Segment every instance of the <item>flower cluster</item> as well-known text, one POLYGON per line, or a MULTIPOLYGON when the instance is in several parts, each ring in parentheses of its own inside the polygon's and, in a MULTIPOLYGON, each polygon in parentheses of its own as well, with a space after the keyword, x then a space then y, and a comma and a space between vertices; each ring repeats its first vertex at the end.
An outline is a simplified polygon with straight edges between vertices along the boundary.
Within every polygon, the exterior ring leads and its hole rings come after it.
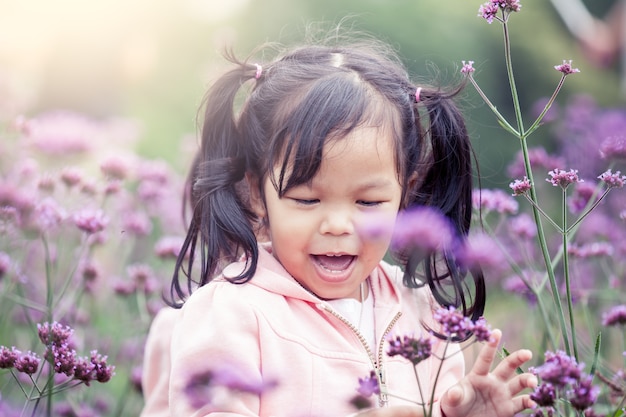
MULTIPOLYGON (((622 109, 601 109, 590 96, 575 96, 563 110, 553 105, 567 77, 580 72, 568 59, 553 68, 562 74, 551 97, 537 100, 535 120, 526 128, 513 74, 508 19, 511 12, 520 11, 510 2, 489 1, 480 7, 479 14, 489 22, 500 21, 505 37, 505 60, 516 120, 510 121, 492 104, 475 79, 472 66, 463 61, 462 74, 466 76, 506 131, 519 139, 520 151, 508 168, 509 175, 516 179, 509 183, 513 196, 523 196, 529 204, 510 210, 486 210, 486 204, 480 200, 472 202, 481 225, 506 253, 506 273, 496 274, 491 283, 500 283, 503 290, 519 295, 524 303, 517 307, 520 314, 531 314, 538 319, 528 335, 524 324, 506 323, 530 339, 530 348, 540 339, 546 362, 531 369, 542 381, 531 396, 538 407, 532 411, 532 416, 572 415, 623 415, 623 405, 626 399, 623 363, 626 347, 614 342, 602 343, 614 333, 623 333, 626 320, 626 308, 623 304, 623 275, 625 270, 623 237, 626 232, 625 196, 611 191, 624 187, 626 179, 616 167, 626 159, 626 143, 623 132, 626 128, 626 112, 622 109), (529 147, 528 138, 538 128, 548 122, 556 124, 553 132, 559 156, 552 155, 540 146, 529 147), (532 180, 537 170, 549 173, 545 183, 532 180), (592 356, 588 368, 580 358, 590 352, 592 356), (556 204, 542 199, 547 195, 557 197, 556 204), (563 166, 573 166, 578 169, 554 169, 563 166), (546 183, 561 190, 555 194, 546 183), (607 311, 604 306, 608 303, 616 304, 607 311), (578 322, 584 317, 584 327, 578 322)), ((496 191, 479 190, 480 195, 496 195, 496 191)), ((526 345, 526 338, 514 342, 526 345)), ((464 326, 453 322, 459 330, 464 326)))
POLYGON ((548 350, 545 354, 545 362, 541 365, 530 370, 540 378, 540 383, 531 395, 531 399, 536 402, 538 407, 532 415, 539 416, 556 413, 558 399, 565 399, 577 411, 584 412, 590 409, 596 402, 600 391, 599 387, 593 385, 593 377, 583 372, 584 364, 579 364, 573 357, 569 356, 562 351, 552 352, 548 350))
POLYGON ((97 120, 72 112, 49 112, 30 118, 20 117, 9 126, 2 124, 0 131, 0 301, 2 320, 0 324, 0 384, 2 388, 1 415, 13 415, 12 409, 23 410, 22 415, 37 413, 74 416, 80 410, 93 410, 96 415, 106 415, 102 404, 115 397, 117 414, 138 415, 141 407, 141 387, 136 374, 142 363, 143 346, 153 315, 163 306, 162 291, 169 277, 173 255, 180 251, 183 229, 179 204, 184 179, 163 162, 145 159, 126 148, 134 142, 137 131, 133 123, 122 119, 97 120), (41 350, 32 334, 38 334, 45 348, 41 350), (79 353, 85 346, 94 346, 85 354, 79 353), (79 386, 94 392, 87 396, 79 386))

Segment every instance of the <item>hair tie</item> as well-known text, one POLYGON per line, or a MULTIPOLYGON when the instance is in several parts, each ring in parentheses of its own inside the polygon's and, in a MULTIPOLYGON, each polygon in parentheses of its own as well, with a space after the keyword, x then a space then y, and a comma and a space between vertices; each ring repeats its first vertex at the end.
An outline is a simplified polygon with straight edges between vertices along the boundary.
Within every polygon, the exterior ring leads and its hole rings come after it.
POLYGON ((416 89, 415 96, 415 102, 418 103, 420 102, 420 96, 422 88, 423 87, 419 87, 416 89))
POLYGON ((256 63, 254 64, 256 67, 255 79, 257 80, 261 77, 262 73, 262 66, 260 64, 256 63))

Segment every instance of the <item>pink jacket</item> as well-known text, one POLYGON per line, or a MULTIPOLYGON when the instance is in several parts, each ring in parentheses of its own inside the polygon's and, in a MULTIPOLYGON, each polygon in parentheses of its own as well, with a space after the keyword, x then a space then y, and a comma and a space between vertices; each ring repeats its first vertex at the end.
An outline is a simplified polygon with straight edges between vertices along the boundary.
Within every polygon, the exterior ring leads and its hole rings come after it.
MULTIPOLYGON (((390 335, 420 335, 425 331, 420 322, 432 323, 433 299, 428 289, 409 290, 401 284, 402 271, 383 262, 370 274, 370 284, 374 302, 377 346, 369 347, 357 331, 325 302, 308 292, 293 279, 270 253, 262 247, 256 274, 250 282, 240 285, 217 279, 194 292, 181 310, 162 318, 161 322, 171 321, 174 314, 176 323, 171 340, 171 357, 167 355, 168 325, 155 322, 147 343, 143 382, 146 405, 142 417, 169 415, 179 417, 187 416, 336 417, 346 416, 356 411, 349 401, 357 394, 358 379, 367 377, 374 368, 383 373, 389 394, 421 401, 412 365, 400 356, 390 357, 386 355, 385 336, 390 335), (278 386, 260 395, 213 391, 207 398, 208 404, 197 409, 192 408, 185 388, 191 377, 205 371, 223 369, 232 365, 252 383, 264 380, 277 382, 278 386)), ((449 344, 446 355, 454 354, 444 362, 434 396, 435 400, 464 375, 464 359, 457 344, 449 344)), ((417 365, 421 385, 428 403, 436 373, 441 361, 433 357, 442 355, 446 343, 434 338, 433 356, 417 365)), ((234 276, 243 266, 242 262, 229 265, 223 272, 223 276, 234 276)), ((389 405, 408 403, 390 395, 387 399, 389 405)))

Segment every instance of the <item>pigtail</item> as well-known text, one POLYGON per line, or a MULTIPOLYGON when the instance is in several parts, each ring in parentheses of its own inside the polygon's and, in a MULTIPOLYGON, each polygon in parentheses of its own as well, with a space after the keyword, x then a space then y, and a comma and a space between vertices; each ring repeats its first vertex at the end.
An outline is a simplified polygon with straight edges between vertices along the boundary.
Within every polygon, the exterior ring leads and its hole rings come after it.
POLYGON ((230 60, 239 65, 216 81, 205 96, 204 105, 204 119, 201 136, 201 147, 193 162, 186 183, 186 199, 191 215, 187 234, 177 259, 171 285, 169 304, 175 307, 182 307, 182 302, 194 289, 210 282, 222 265, 236 260, 241 254, 245 254, 248 262, 244 271, 230 280, 235 283, 247 282, 255 272, 258 258, 258 247, 251 221, 254 217, 242 195, 237 190, 237 184, 244 179, 247 168, 243 140, 238 131, 234 113, 234 103, 236 95, 243 83, 257 75, 258 71, 256 66, 238 62, 230 56, 230 60), (200 274, 198 280, 192 277, 198 251, 200 255, 200 274), (186 285, 182 282, 181 272, 186 278, 186 285))
MULTIPOLYGON (((463 241, 469 232, 472 214, 472 201, 473 177, 472 162, 475 158, 462 114, 453 99, 461 90, 462 86, 448 94, 439 90, 429 91, 420 91, 419 100, 414 107, 416 125, 419 126, 419 107, 423 105, 427 114, 429 126, 424 135, 429 141, 425 145, 428 159, 426 171, 422 176, 417 192, 413 194, 409 205, 420 205, 434 207, 449 219, 458 237, 463 241)), ((419 263, 423 261, 425 278, 436 300, 440 305, 461 308, 464 314, 474 320, 483 315, 486 298, 486 293, 483 275, 479 270, 466 271, 457 264, 451 248, 444 248, 442 252, 430 254, 423 258, 413 255, 408 256, 406 271, 414 271, 419 263), (464 278, 469 271, 473 280, 473 300, 469 299, 471 292, 464 278)), ((405 275, 405 285, 415 285, 414 278, 405 275)))

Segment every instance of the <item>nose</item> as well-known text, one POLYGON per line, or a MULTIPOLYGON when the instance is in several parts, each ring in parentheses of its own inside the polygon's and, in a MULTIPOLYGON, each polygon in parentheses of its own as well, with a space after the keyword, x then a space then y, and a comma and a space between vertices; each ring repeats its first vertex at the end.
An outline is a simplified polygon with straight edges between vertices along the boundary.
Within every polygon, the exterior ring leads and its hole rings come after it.
POLYGON ((324 214, 324 216, 320 225, 320 233, 324 235, 332 235, 337 236, 353 234, 355 232, 353 214, 351 210, 338 208, 334 208, 329 208, 324 214))

